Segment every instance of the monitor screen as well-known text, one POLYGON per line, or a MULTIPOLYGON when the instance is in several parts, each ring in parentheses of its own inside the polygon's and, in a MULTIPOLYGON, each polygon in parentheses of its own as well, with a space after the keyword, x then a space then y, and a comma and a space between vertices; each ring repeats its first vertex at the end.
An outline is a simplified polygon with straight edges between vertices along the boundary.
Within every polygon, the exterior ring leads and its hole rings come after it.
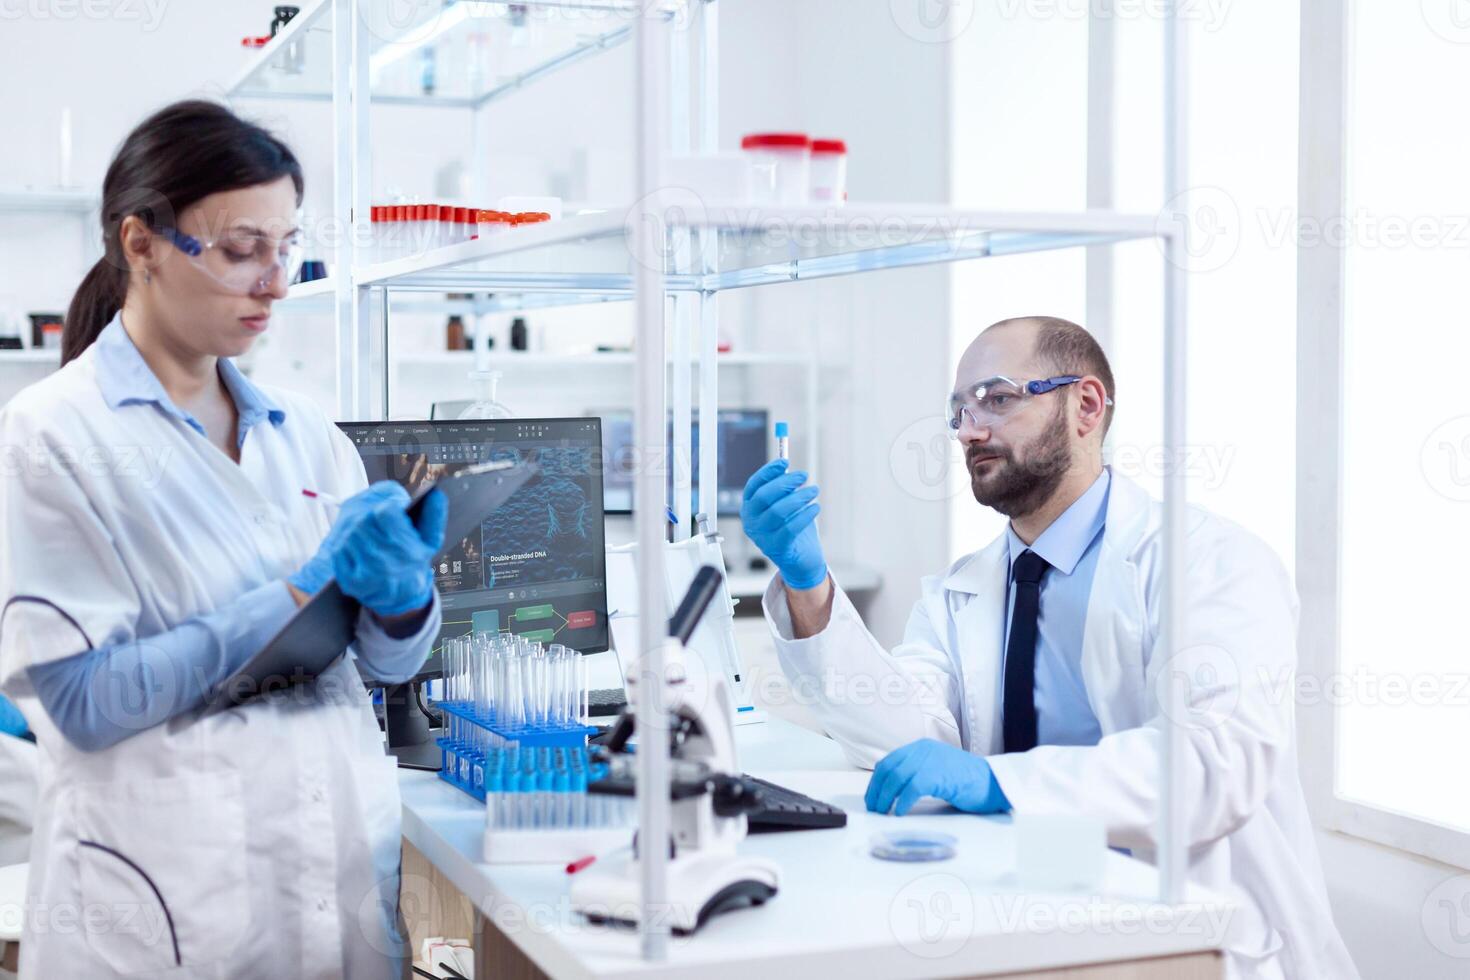
MULTIPOLYGON (((739 512, 746 480, 769 459, 768 412, 756 409, 724 409, 717 412, 717 459, 718 475, 717 504, 722 514, 739 512)), ((603 421, 604 443, 604 509, 610 513, 631 513, 636 472, 632 412, 618 410, 597 413, 603 421)), ((692 512, 698 512, 699 426, 697 420, 692 427, 692 512)), ((672 468, 668 480, 668 501, 672 503, 672 468)), ((670 419, 668 451, 672 454, 672 423, 670 419)))
MULTIPOLYGON (((470 421, 339 423, 361 455, 369 482, 391 478, 412 493, 424 483, 456 469, 491 460, 509 459, 533 461, 541 472, 481 524, 478 534, 447 544, 448 550, 434 573, 444 612, 441 639, 481 631, 515 632, 548 644, 556 642, 587 653, 608 650, 608 636, 600 424, 597 418, 470 421)), ((438 673, 438 640, 421 676, 438 673)))

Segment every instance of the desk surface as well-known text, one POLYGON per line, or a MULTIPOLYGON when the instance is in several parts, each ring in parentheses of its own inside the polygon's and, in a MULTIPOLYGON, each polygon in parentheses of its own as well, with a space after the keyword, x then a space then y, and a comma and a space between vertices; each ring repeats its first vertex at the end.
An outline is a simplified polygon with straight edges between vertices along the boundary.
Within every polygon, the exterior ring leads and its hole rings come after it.
POLYGON ((488 865, 480 861, 485 808, 431 774, 401 769, 404 836, 547 974, 560 978, 694 975, 745 980, 774 969, 824 975, 904 977, 975 976, 1171 955, 1221 948, 1231 907, 1217 896, 1192 888, 1189 906, 1174 910, 1156 904, 1157 877, 1153 867, 1110 851, 1101 895, 1027 894, 1017 879, 1009 818, 937 812, 899 818, 866 813, 861 802, 868 774, 848 766, 839 748, 829 739, 777 719, 736 729, 744 770, 842 807, 850 817, 846 829, 756 835, 744 841, 743 850, 775 860, 782 870, 781 890, 768 905, 721 915, 693 937, 671 937, 667 962, 651 964, 641 960, 636 933, 587 925, 569 907, 569 877, 559 865, 488 865), (959 838, 959 853, 950 861, 901 865, 873 859, 867 841, 877 831, 899 826, 941 829, 959 838))

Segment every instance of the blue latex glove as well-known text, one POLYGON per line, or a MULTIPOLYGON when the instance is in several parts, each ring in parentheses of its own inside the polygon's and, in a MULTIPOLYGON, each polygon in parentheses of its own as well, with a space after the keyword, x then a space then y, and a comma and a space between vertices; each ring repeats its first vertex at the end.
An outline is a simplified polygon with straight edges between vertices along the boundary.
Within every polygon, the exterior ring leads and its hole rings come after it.
POLYGON ((819 491, 817 486, 803 487, 808 475, 802 471, 788 472, 789 461, 777 459, 768 463, 752 475, 745 488, 741 514, 745 533, 777 567, 788 586, 799 591, 814 588, 826 580, 828 572, 814 520, 822 508, 815 501, 819 491))
POLYGON ((399 485, 391 481, 380 481, 343 502, 335 521, 313 557, 295 573, 286 579, 289 583, 309 595, 315 594, 333 578, 333 556, 341 546, 348 528, 355 526, 363 515, 385 500, 393 499, 406 500, 406 494, 399 485))
POLYGON ((28 725, 24 717, 11 701, 7 699, 4 695, 0 695, 0 734, 18 737, 24 737, 28 731, 28 725))
POLYGON ((380 617, 400 616, 427 606, 432 599, 434 575, 430 562, 443 545, 448 503, 442 492, 432 490, 425 500, 418 527, 405 512, 410 499, 406 491, 396 483, 388 483, 382 500, 339 520, 344 534, 333 554, 332 569, 341 590, 380 617))
POLYGON ((960 748, 931 739, 921 739, 889 753, 876 765, 865 795, 866 807, 873 812, 905 815, 922 797, 933 796, 959 809, 976 813, 995 813, 1010 810, 1010 804, 997 782, 987 761, 960 748))

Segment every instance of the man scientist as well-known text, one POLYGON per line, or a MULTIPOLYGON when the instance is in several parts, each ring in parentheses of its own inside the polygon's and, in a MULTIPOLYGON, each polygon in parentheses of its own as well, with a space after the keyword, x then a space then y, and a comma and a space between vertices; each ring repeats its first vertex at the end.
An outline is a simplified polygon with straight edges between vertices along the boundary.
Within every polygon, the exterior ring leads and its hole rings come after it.
POLYGON ((1103 464, 1103 439, 1113 417, 1114 379, 1103 350, 1081 326, 1051 316, 1004 320, 983 331, 960 358, 947 421, 962 446, 975 499, 1011 519, 1003 535, 938 575, 924 578, 901 644, 889 651, 873 637, 825 563, 815 522, 818 490, 780 459, 758 470, 745 488, 742 517, 746 533, 779 569, 762 601, 783 670, 794 686, 818 692, 815 714, 855 764, 874 769, 865 797, 869 810, 903 815, 924 796, 976 813, 1088 812, 1105 823, 1109 843, 1150 861, 1154 856, 1160 746, 1167 723, 1155 695, 1160 672, 1211 680, 1188 691, 1181 793, 1189 802, 1189 880, 1231 896, 1240 906, 1227 948, 1229 972, 1235 977, 1350 980, 1358 976, 1333 922, 1298 771, 1293 702, 1269 681, 1295 668, 1297 600, 1281 561, 1261 540, 1231 522, 1191 506, 1186 514, 1185 632, 1173 659, 1157 646, 1162 584, 1162 508, 1141 487, 1103 464), (846 699, 857 678, 879 698, 846 699))

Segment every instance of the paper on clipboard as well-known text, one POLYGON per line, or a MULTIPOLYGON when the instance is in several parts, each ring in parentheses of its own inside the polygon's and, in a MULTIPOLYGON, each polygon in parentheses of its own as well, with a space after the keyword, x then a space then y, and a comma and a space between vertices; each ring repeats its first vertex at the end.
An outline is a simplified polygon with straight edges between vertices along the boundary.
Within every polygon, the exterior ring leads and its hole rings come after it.
MULTIPOLYGON (((360 604, 344 594, 333 579, 305 603, 262 650, 216 688, 209 711, 223 710, 273 690, 312 680, 330 667, 343 654, 354 637, 360 604)), ((429 490, 438 489, 447 497, 446 548, 469 534, 540 471, 534 464, 492 461, 451 472, 417 494, 405 510, 416 521, 429 490)), ((436 564, 445 552, 441 551, 433 560, 436 564)))

